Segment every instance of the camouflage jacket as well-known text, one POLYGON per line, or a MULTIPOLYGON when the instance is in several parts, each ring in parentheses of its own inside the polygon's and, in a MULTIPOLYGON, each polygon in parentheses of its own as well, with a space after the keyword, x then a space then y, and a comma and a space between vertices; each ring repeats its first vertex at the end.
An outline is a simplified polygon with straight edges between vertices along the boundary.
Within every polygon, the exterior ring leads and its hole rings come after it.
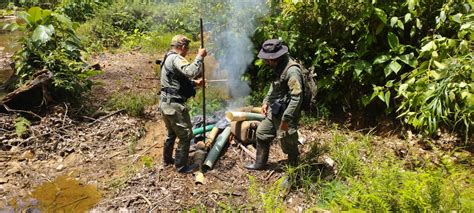
POLYGON ((284 63, 278 65, 273 71, 276 76, 275 76, 268 92, 263 102, 269 105, 269 112, 267 116, 273 116, 280 117, 281 114, 282 120, 289 121, 296 119, 298 119, 301 113, 301 106, 303 99, 303 79, 302 72, 298 66, 293 66, 297 63, 292 60, 289 56, 288 59, 284 61, 284 63), (279 112, 275 112, 275 103, 280 104, 281 108, 279 112))
POLYGON ((161 88, 161 98, 176 98, 180 99, 185 100, 185 97, 180 96, 177 92, 182 86, 178 79, 176 75, 183 75, 190 79, 194 78, 201 74, 202 70, 203 58, 199 56, 195 58, 194 62, 190 63, 182 56, 173 52, 169 52, 163 65, 161 71, 161 76, 160 80, 161 88))

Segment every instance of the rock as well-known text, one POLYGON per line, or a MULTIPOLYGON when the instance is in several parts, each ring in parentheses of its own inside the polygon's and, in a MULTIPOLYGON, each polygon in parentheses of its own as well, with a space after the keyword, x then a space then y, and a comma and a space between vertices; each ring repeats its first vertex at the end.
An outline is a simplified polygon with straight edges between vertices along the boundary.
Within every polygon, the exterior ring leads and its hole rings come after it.
POLYGON ((8 179, 6 178, 0 178, 0 184, 8 183, 8 179))
POLYGON ((20 173, 22 169, 20 163, 18 162, 10 162, 6 165, 10 167, 11 168, 7 170, 6 174, 9 175, 17 173, 20 173))
POLYGON ((325 154, 326 155, 324 155, 321 157, 323 162, 327 165, 331 167, 334 167, 335 163, 335 162, 330 156, 325 154))
POLYGON ((62 164, 61 164, 55 169, 58 171, 60 171, 64 169, 66 167, 62 164))
POLYGON ((20 158, 21 159, 33 159, 34 157, 34 153, 30 150, 26 150, 28 151, 23 152, 20 158))
POLYGON ((64 160, 63 162, 65 166, 65 167, 69 167, 73 166, 79 162, 81 162, 83 157, 79 154, 75 153, 71 153, 73 154, 68 155, 64 160))

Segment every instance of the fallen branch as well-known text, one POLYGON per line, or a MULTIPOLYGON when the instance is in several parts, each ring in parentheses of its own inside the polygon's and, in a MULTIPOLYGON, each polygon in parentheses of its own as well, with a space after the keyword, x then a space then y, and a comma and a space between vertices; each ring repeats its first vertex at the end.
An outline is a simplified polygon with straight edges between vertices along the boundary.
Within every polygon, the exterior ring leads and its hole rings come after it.
POLYGON ((147 199, 144 195, 139 193, 138 195, 137 193, 137 195, 145 200, 149 206, 152 206, 151 201, 150 203, 149 199, 147 199))
POLYGON ((42 119, 42 117, 30 111, 21 110, 17 110, 9 108, 6 104, 3 104, 3 106, 8 112, 12 112, 23 113, 29 114, 40 119, 42 119))
POLYGON ((256 160, 256 153, 251 152, 251 151, 241 144, 239 143, 240 148, 248 155, 253 159, 256 160))
POLYGON ((138 159, 138 158, 144 154, 145 154, 150 150, 157 146, 159 143, 156 143, 146 149, 142 151, 138 154, 137 155, 133 161, 131 162, 135 163, 138 159))
POLYGON ((91 126, 96 123, 100 121, 104 120, 114 115, 122 112, 126 110, 125 109, 122 109, 115 111, 99 118, 92 122, 87 125, 90 126, 91 126))

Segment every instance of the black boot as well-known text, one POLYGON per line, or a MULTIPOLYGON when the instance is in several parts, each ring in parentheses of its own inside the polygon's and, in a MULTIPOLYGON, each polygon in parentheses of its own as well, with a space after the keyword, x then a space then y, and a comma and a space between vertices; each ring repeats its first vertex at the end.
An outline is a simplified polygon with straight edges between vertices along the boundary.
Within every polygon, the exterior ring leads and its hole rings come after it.
POLYGON ((177 149, 175 155, 175 166, 177 171, 181 173, 191 173, 195 171, 195 170, 199 167, 195 164, 188 165, 188 159, 189 149, 189 145, 187 148, 177 149))
POLYGON ((298 154, 290 154, 289 153, 287 162, 288 166, 295 167, 298 165, 299 161, 299 159, 298 154))
POLYGON ((169 136, 166 140, 163 147, 163 164, 166 166, 173 164, 174 164, 173 154, 174 144, 176 137, 177 136, 171 137, 169 136))
POLYGON ((260 170, 264 169, 267 163, 269 155, 269 151, 270 143, 260 142, 257 141, 257 145, 256 162, 252 164, 250 164, 243 166, 247 169, 252 170, 260 170))

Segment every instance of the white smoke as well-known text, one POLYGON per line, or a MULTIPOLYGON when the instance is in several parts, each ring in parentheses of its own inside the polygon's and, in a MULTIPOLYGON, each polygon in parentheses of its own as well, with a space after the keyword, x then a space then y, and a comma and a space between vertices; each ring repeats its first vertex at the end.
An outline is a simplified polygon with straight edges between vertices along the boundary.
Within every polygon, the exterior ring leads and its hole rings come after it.
POLYGON ((232 99, 231 105, 243 105, 243 99, 250 94, 249 82, 242 78, 247 68, 252 61, 254 56, 253 52, 255 48, 250 38, 253 34, 256 28, 256 22, 258 18, 264 16, 267 11, 265 0, 230 0, 224 8, 220 16, 222 20, 214 20, 220 23, 211 23, 214 29, 211 29, 214 46, 217 52, 216 56, 219 66, 214 72, 214 77, 218 78, 227 77, 228 80, 229 94, 232 99))

